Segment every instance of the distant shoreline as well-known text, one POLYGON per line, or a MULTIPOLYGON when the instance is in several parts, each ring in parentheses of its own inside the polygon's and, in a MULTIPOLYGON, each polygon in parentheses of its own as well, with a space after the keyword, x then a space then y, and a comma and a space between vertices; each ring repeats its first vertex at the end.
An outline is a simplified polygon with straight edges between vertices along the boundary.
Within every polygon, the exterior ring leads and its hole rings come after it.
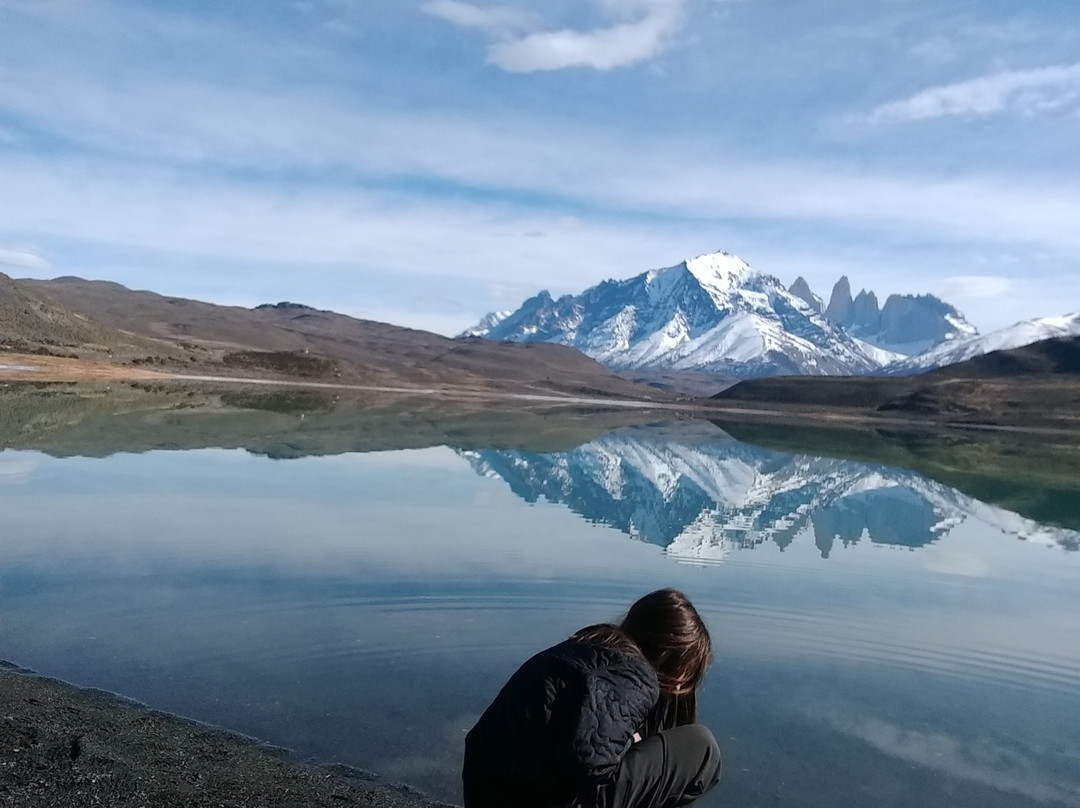
POLYGON ((54 357, 40 357, 33 355, 0 353, 0 381, 58 382, 147 381, 266 386, 445 397, 459 399, 508 399, 543 403, 676 410, 694 408, 691 402, 677 403, 640 399, 587 397, 568 394, 519 393, 507 391, 445 386, 414 386, 360 385, 355 383, 314 381, 302 379, 271 379, 259 377, 223 376, 156 371, 92 361, 54 357))
POLYGON ((147 382, 240 385, 342 391, 410 396, 429 396, 462 401, 519 401, 526 403, 681 413, 698 417, 730 417, 738 419, 787 421, 865 428, 881 426, 968 430, 1044 435, 1077 435, 1077 426, 1045 422, 1025 424, 962 420, 931 414, 905 417, 857 407, 846 408, 817 405, 795 405, 785 402, 760 402, 761 406, 749 406, 749 400, 736 405, 703 398, 663 401, 614 397, 594 397, 562 393, 527 393, 504 390, 448 386, 361 385, 347 382, 175 373, 81 359, 0 352, 0 381, 51 383, 106 382, 147 382))

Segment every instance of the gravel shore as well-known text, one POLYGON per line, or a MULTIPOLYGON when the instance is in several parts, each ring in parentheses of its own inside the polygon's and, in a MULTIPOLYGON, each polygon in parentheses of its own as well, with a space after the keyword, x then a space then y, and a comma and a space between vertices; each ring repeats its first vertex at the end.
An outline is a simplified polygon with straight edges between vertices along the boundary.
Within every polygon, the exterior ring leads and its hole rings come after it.
POLYGON ((434 804, 408 789, 378 783, 373 775, 344 767, 301 764, 288 759, 288 753, 233 733, 155 711, 112 694, 84 689, 34 675, 7 663, 0 663, 0 805, 22 808, 71 808, 89 806, 116 808, 308 808, 355 806, 370 808, 429 808, 434 804))

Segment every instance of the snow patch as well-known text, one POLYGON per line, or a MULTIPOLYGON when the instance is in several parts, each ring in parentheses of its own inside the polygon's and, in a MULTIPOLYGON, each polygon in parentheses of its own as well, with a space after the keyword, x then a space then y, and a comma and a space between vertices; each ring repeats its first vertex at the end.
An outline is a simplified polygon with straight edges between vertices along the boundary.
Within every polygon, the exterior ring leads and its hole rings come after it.
POLYGON ((891 364, 885 368, 887 373, 898 375, 918 372, 962 362, 994 351, 1018 348, 1055 337, 1080 336, 1080 313, 1057 317, 1051 317, 1028 320, 983 336, 976 336, 953 340, 904 361, 891 364))

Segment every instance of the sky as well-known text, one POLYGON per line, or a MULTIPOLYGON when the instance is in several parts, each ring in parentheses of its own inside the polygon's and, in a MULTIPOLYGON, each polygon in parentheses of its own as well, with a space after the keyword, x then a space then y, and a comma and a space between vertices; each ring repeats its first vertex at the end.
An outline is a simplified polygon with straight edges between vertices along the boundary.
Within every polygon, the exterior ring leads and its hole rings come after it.
POLYGON ((825 299, 841 274, 878 295, 934 293, 956 306, 984 333, 1024 319, 1080 311, 1080 3, 1075 0, 416 0, 141 0, 0 0, 0 271, 16 277, 83 276, 174 295, 245 306, 288 300, 453 336, 493 310, 514 308, 542 288, 561 295, 722 249, 789 284, 800 274, 825 299))

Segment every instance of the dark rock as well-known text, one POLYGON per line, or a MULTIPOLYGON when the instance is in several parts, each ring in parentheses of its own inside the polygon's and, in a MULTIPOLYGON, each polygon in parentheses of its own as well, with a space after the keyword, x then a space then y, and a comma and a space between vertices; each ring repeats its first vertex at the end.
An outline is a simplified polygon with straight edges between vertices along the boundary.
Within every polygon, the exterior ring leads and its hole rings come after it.
POLYGON ((845 328, 850 327, 853 321, 854 307, 851 292, 850 282, 846 276, 842 276, 833 288, 829 303, 825 311, 825 315, 828 320, 845 328))
POLYGON ((956 328, 949 323, 948 317, 958 318, 959 314, 955 308, 931 295, 890 295, 881 312, 881 326, 878 338, 881 343, 894 344, 904 344, 926 342, 936 345, 956 333, 956 328))
POLYGON ((806 302, 814 312, 821 314, 824 310, 823 301, 814 294, 810 288, 806 280, 800 276, 795 281, 789 288, 788 291, 806 302))
POLYGON ((856 335, 865 334, 873 334, 879 331, 881 327, 881 314, 877 298, 874 292, 863 290, 856 297, 853 303, 852 318, 852 328, 856 335))

